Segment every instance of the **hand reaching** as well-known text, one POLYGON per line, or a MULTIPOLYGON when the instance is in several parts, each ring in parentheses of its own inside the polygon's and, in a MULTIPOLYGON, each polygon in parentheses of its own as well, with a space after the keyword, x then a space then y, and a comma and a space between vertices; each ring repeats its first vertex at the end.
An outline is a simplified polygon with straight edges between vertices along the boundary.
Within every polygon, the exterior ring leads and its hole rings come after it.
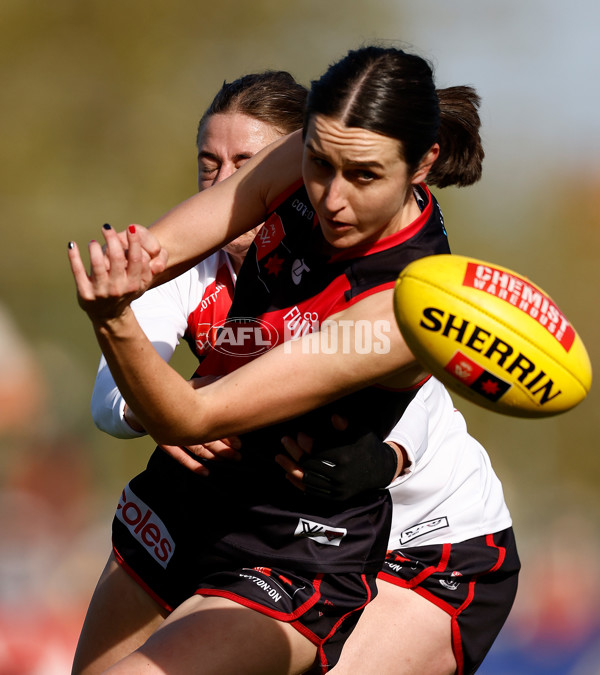
POLYGON ((103 232, 106 243, 104 250, 96 240, 89 243, 90 271, 88 275, 75 242, 69 242, 69 258, 78 293, 78 302, 94 323, 103 323, 119 317, 126 311, 132 301, 150 287, 154 276, 164 270, 166 262, 166 253, 147 229, 137 226, 130 226, 126 233, 117 234, 109 225, 104 225, 103 232))
POLYGON ((180 446, 162 445, 160 446, 164 451, 181 464, 195 473, 206 476, 210 471, 208 466, 200 461, 202 459, 217 461, 231 460, 238 461, 241 459, 241 455, 238 451, 241 446, 238 436, 197 445, 189 445, 184 448, 180 446))
POLYGON ((282 443, 287 453, 276 456, 276 461, 286 472, 287 479, 299 489, 312 496, 335 501, 347 500, 367 490, 385 488, 403 467, 400 462, 401 450, 379 440, 377 436, 367 428, 350 425, 344 418, 334 414, 332 421, 333 434, 328 430, 324 430, 323 438, 313 439, 304 433, 298 433, 295 439, 288 436, 282 439, 282 443))

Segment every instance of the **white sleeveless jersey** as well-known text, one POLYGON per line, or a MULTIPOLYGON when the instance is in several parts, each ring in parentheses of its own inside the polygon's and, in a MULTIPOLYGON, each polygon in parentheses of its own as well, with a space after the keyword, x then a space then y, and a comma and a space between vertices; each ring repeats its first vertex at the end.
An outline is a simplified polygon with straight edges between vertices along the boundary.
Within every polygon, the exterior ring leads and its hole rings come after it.
POLYGON ((394 481, 390 487, 394 508, 389 548, 394 549, 433 544, 457 543, 470 538, 500 531, 511 526, 511 517, 505 502, 501 484, 494 472, 486 451, 468 432, 462 415, 455 407, 445 387, 436 378, 431 378, 417 394, 388 438, 403 446, 411 463, 407 473, 394 481))
MULTIPOLYGON (((225 318, 231 304, 236 276, 227 253, 221 250, 174 279, 148 291, 132 303, 132 308, 141 327, 161 357, 168 362, 171 358, 181 338, 185 338, 194 352, 200 357, 203 351, 208 331, 211 325, 225 318)), ((102 431, 119 438, 133 438, 146 435, 135 431, 128 425, 123 416, 125 402, 116 385, 103 356, 99 365, 91 401, 91 411, 94 422, 102 431)))

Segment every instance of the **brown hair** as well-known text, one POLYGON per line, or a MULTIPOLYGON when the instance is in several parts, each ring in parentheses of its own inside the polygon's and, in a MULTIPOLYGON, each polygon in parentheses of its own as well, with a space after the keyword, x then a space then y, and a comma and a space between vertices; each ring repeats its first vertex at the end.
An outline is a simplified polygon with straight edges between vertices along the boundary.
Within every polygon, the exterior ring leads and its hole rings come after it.
POLYGON ((283 135, 302 128, 305 102, 308 93, 307 89, 301 85, 286 71, 269 71, 245 75, 230 83, 225 82, 201 118, 198 126, 197 139, 198 145, 205 122, 213 115, 220 113, 239 112, 274 126, 283 135))

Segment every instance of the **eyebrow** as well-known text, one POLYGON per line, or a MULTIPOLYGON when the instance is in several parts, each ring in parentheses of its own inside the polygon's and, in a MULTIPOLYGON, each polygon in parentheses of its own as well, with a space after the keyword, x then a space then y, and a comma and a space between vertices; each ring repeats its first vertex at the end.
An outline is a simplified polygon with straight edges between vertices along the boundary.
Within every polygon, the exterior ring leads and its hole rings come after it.
MULTIPOLYGON (((382 170, 385 168, 379 161, 375 160, 366 160, 362 161, 352 160, 347 160, 345 163, 351 167, 360 168, 365 168, 378 169, 382 170)), ((327 160, 327 156, 323 153, 316 150, 312 144, 308 140, 306 143, 306 147, 309 151, 317 156, 327 160)))
MULTIPOLYGON (((206 159, 214 161, 218 163, 222 160, 216 155, 207 151, 200 151, 198 154, 198 159, 206 159)), ((249 159, 254 155, 249 152, 243 152, 241 153, 237 153, 233 158, 234 162, 245 159, 249 159)))

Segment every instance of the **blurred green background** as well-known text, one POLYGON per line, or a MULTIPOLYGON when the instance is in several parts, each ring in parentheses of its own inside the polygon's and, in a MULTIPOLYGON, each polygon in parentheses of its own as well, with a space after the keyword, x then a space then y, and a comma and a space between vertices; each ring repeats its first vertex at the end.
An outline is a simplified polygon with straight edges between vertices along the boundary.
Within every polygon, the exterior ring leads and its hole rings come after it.
MULTIPOLYGON (((470 83, 481 93, 485 162, 484 179, 473 188, 437 190, 454 252, 483 258, 520 271, 545 289, 577 328, 599 372, 598 271, 600 263, 600 121, 600 10, 593 0, 574 0, 568 5, 548 1, 414 0, 308 0, 287 4, 271 0, 200 2, 189 0, 54 0, 4 0, 0 7, 0 47, 2 158, 0 173, 2 244, 0 272, 0 669, 0 673, 66 673, 85 606, 109 550, 109 525, 118 493, 131 474, 143 467, 152 446, 147 440, 119 442, 94 429, 88 406, 99 354, 89 323, 77 306, 65 248, 71 238, 84 245, 108 222, 120 229, 133 221, 146 225, 196 190, 194 132, 200 114, 224 80, 267 68, 287 69, 305 85, 350 48, 376 40, 414 50, 434 62, 438 87, 470 83)), ((600 461, 595 428, 599 397, 595 387, 585 401, 569 413, 547 420, 521 420, 499 416, 455 398, 473 433, 488 449, 511 508, 524 568, 515 610, 481 673, 600 673, 600 461)), ((188 375, 193 363, 182 347, 173 364, 188 375)))

